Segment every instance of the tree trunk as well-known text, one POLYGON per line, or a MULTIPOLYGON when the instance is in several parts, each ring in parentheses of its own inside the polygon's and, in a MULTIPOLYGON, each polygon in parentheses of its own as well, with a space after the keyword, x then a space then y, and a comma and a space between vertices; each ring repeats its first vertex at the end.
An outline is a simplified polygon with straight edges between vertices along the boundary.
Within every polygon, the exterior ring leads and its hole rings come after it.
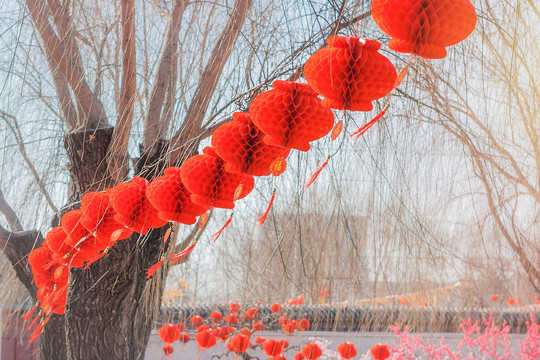
MULTIPOLYGON (((150 279, 146 280, 146 269, 158 261, 162 252, 162 240, 168 226, 160 229, 151 230, 147 235, 134 234, 131 238, 117 242, 107 255, 95 263, 88 269, 72 269, 65 316, 51 318, 41 339, 42 360, 124 359, 142 359, 155 318, 158 314, 164 285, 162 279, 168 269, 164 267, 150 279)), ((106 160, 107 150, 112 134, 112 128, 66 134, 64 143, 70 160, 69 168, 72 181, 69 208, 78 208, 81 195, 89 191, 98 191, 114 185, 107 174, 106 160)), ((155 163, 156 159, 143 158, 137 163, 136 172, 146 169, 145 164, 155 163)), ((151 166, 153 174, 159 172, 160 166, 151 166)))

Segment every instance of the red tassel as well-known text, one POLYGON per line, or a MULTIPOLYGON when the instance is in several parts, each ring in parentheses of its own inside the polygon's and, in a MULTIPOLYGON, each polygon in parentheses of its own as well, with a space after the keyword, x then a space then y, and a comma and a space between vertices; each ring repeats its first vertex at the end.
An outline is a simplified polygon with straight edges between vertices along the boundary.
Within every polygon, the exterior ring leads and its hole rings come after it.
POLYGON ((34 319, 30 325, 29 324, 28 330, 32 329, 36 322, 41 316, 41 310, 40 312, 34 319))
POLYGON ((263 225, 268 215, 273 203, 275 199, 276 193, 276 189, 274 188, 272 193, 270 201, 266 210, 264 214, 261 215, 257 221, 261 226, 263 225))
POLYGON ((197 243, 199 239, 200 238, 196 237, 194 243, 190 245, 190 246, 179 253, 174 255, 170 255, 170 259, 172 264, 176 263, 177 262, 189 254, 193 249, 197 243))
POLYGON ((39 304, 39 301, 37 301, 34 307, 22 317, 24 321, 28 321, 30 318, 33 312, 35 311, 39 304))
POLYGON ((88 262, 84 268, 84 269, 88 269, 91 265, 103 257, 108 253, 109 247, 107 247, 104 251, 97 256, 92 259, 88 262))
POLYGON ((350 135, 352 137, 356 140, 357 139, 361 136, 372 126, 379 120, 384 116, 390 105, 386 105, 384 109, 376 116, 370 121, 362 126, 357 131, 350 135))
POLYGON ((308 181, 303 188, 307 190, 314 182, 317 178, 321 172, 328 164, 331 157, 331 155, 328 155, 327 159, 325 161, 313 174, 308 181))
POLYGON ((32 333, 32 334, 29 340, 29 343, 32 343, 33 342, 40 337, 43 333, 43 331, 37 333, 36 332, 32 333))
POLYGON ((406 76, 408 71, 409 65, 407 65, 401 70, 397 77, 394 85, 394 89, 400 86, 406 76))
POLYGON ((215 242, 217 241, 221 234, 227 226, 231 223, 234 213, 231 213, 230 217, 229 218, 222 228, 216 233, 213 235, 212 235, 211 239, 215 242))
POLYGON ((164 255, 163 253, 159 261, 150 268, 149 269, 145 269, 147 270, 147 274, 146 278, 148 279, 153 276, 158 269, 159 269, 163 262, 165 253, 164 255))

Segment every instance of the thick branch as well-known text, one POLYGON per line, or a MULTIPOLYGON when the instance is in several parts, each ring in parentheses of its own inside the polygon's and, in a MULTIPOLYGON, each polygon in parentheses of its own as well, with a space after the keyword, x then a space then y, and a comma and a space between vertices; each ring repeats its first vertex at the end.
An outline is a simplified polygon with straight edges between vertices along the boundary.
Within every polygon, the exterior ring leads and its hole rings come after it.
POLYGON ((43 0, 26 0, 30 15, 52 60, 55 66, 50 68, 53 73, 57 68, 62 72, 73 91, 78 104, 84 113, 84 119, 83 123, 85 128, 96 128, 107 124, 104 108, 100 102, 94 95, 84 78, 84 74, 80 71, 77 68, 65 55, 66 51, 62 43, 52 28, 48 20, 48 9, 43 0))
POLYGON ((143 146, 145 151, 150 150, 158 140, 163 140, 166 132, 167 131, 163 131, 163 127, 169 127, 165 121, 160 121, 162 108, 164 103, 166 92, 174 93, 174 90, 168 90, 169 87, 176 85, 176 76, 172 76, 175 72, 175 68, 178 51, 178 39, 182 15, 189 2, 188 0, 177 0, 173 9, 162 48, 162 51, 155 81, 151 91, 148 109, 144 121, 144 133, 143 146))
POLYGON ((20 221, 16 214, 9 204, 6 201, 2 191, 0 190, 0 211, 6 218, 8 222, 8 223, 13 231, 23 231, 23 229, 20 221))
MULTIPOLYGON (((233 9, 233 12, 227 23, 210 56, 209 61, 202 74, 197 89, 186 114, 184 123, 180 129, 173 137, 171 141, 170 150, 173 162, 176 162, 181 159, 180 147, 184 144, 198 136, 201 130, 203 120, 216 87, 220 76, 232 50, 233 45, 239 34, 253 0, 237 0, 233 9)), ((183 149, 188 154, 190 149, 183 149)))
POLYGON ((118 119, 112 137, 108 152, 108 171, 115 182, 121 182, 128 173, 127 154, 128 143, 134 114, 134 110, 136 83, 136 62, 135 33, 134 20, 135 16, 134 7, 134 0, 121 0, 122 14, 122 85, 118 107, 118 119))

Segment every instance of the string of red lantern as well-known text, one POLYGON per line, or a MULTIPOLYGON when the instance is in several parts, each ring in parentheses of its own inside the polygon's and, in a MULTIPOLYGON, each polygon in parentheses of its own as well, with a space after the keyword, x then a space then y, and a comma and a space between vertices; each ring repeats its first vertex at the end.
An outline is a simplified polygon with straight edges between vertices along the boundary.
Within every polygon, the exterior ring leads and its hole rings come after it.
MULTIPOLYGON (((407 73, 408 65, 397 75, 393 64, 379 52, 380 42, 355 37, 331 36, 327 41, 329 46, 314 53, 305 64, 304 74, 308 84, 278 80, 273 83, 273 89, 259 94, 252 102, 248 113, 233 113, 233 120, 219 127, 212 136, 212 146, 204 149, 203 154, 190 157, 178 168, 166 168, 163 175, 151 181, 138 177, 102 192, 89 192, 81 198, 81 209, 68 211, 62 216, 61 226, 50 229, 42 246, 33 250, 28 258, 38 291, 36 306, 23 317, 29 321, 36 308, 41 307, 29 328, 38 323, 31 336, 31 342, 40 335, 51 314, 62 314, 65 309, 70 267, 88 267, 105 255, 117 241, 129 238, 134 232, 145 234, 151 229, 163 227, 170 221, 191 225, 199 218, 199 229, 192 244, 179 253, 170 257, 172 263, 184 258, 197 244, 211 208, 234 209, 235 201, 248 195, 254 187, 254 176, 274 175, 274 185, 268 208, 258 221, 262 226, 276 197, 275 178, 283 173, 287 166, 286 159, 292 148, 302 151, 310 150, 310 143, 328 134, 332 129, 331 140, 335 140, 343 128, 342 120, 334 125, 334 116, 331 108, 346 111, 370 111, 374 108, 371 102, 390 94, 388 101, 381 112, 351 136, 360 137, 387 112, 390 100, 407 73), (321 102, 319 95, 325 96, 321 102)), ((446 48, 463 40, 473 31, 477 20, 475 11, 469 0, 372 0, 372 15, 379 27, 392 38, 388 45, 392 50, 413 54, 412 61, 416 55, 429 59, 446 57, 446 48)), ((304 187, 309 187, 331 159, 330 154, 304 187)), ((305 348, 306 358, 317 358, 318 349, 311 345, 305 348)), ((159 261, 147 270, 150 277, 166 259, 164 250, 159 261)), ((233 213, 224 225, 213 237, 215 241, 232 220, 233 213)), ((242 352, 246 343, 238 337, 238 343, 233 351, 242 352)), ((170 235, 170 227, 163 238, 163 250, 170 235)), ((352 349, 344 346, 343 353, 352 354, 352 349)), ((173 352, 168 347, 165 352, 173 352)))

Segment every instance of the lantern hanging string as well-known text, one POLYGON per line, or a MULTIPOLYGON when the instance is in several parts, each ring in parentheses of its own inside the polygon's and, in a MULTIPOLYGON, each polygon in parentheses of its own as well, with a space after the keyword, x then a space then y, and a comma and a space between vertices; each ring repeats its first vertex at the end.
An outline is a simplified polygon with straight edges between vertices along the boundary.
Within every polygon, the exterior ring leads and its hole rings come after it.
POLYGON ((416 54, 412 54, 410 59, 406 66, 401 70, 397 77, 393 88, 390 93, 387 101, 385 106, 384 106, 382 111, 378 113, 375 117, 368 122, 362 126, 356 131, 350 135, 354 140, 358 139, 361 136, 378 121, 383 117, 389 108, 392 99, 397 89, 406 77, 409 68, 416 58, 416 54))

